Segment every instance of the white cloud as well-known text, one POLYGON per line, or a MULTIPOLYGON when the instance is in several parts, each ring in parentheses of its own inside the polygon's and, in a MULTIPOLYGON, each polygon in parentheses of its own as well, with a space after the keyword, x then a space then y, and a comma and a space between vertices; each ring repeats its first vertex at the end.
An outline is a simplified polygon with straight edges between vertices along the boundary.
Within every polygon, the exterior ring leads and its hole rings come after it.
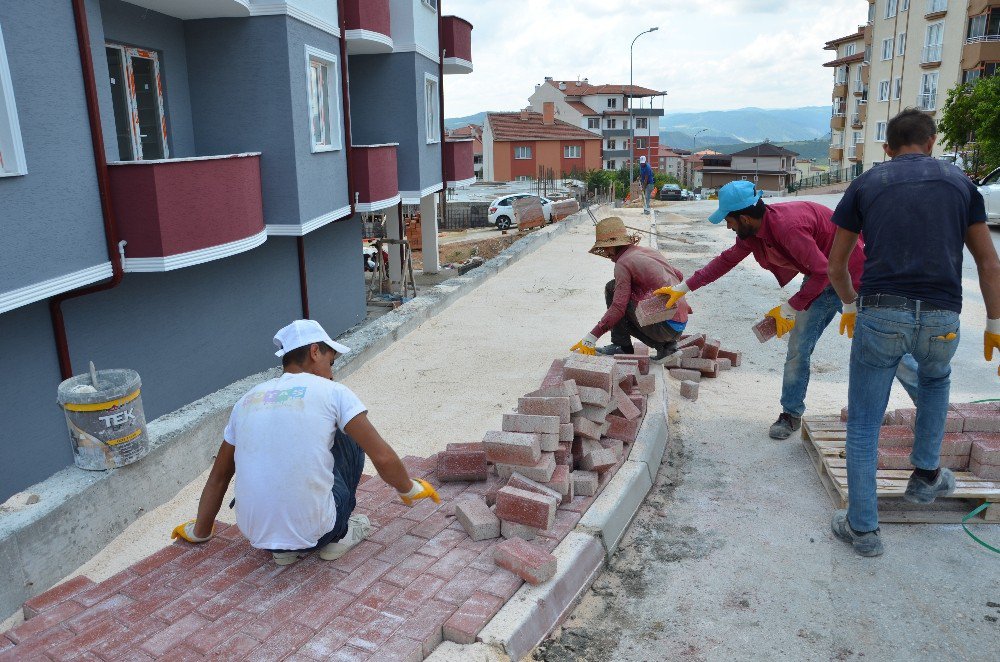
POLYGON ((820 65, 833 56, 822 48, 826 41, 854 31, 867 17, 867 5, 859 0, 625 0, 610 3, 606 0, 443 0, 443 11, 472 21, 474 74, 449 76, 445 78, 446 116, 454 117, 486 110, 508 110, 524 107, 535 86, 547 75, 561 80, 587 76, 593 83, 629 82, 629 43, 645 27, 659 26, 659 31, 641 37, 634 46, 634 82, 669 92, 665 108, 729 109, 748 106, 787 107, 829 104, 833 73, 820 65))

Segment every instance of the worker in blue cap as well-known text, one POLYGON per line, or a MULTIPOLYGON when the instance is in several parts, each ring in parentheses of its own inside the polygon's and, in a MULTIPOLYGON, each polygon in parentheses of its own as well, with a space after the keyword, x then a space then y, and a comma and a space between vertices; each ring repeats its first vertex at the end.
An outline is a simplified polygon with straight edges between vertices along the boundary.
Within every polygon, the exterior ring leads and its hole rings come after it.
MULTIPOLYGON (((837 228, 832 221, 832 210, 814 202, 792 202, 766 204, 752 182, 740 180, 727 184, 719 190, 719 208, 708 219, 715 224, 725 222, 727 227, 736 234, 736 242, 685 281, 675 286, 662 288, 655 293, 669 296, 668 309, 687 294, 719 279, 752 254, 760 266, 772 272, 782 288, 800 273, 804 276, 802 287, 785 302, 774 307, 765 315, 775 320, 778 338, 790 333, 784 371, 780 416, 768 431, 772 439, 786 439, 800 428, 810 373, 811 355, 821 335, 842 308, 840 300, 830 283, 827 272, 827 262, 837 228)), ((901 364, 897 376, 912 399, 916 400, 917 385, 914 361, 908 356, 901 364)), ((849 271, 855 284, 860 283, 865 257, 863 243, 859 241, 849 257, 849 271)))

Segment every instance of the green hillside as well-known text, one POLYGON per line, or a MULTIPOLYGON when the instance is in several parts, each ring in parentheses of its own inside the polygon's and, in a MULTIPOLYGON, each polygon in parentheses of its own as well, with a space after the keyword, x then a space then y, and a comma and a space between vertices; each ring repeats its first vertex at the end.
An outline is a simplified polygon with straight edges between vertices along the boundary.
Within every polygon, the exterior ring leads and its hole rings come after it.
MULTIPOLYGON (((799 158, 827 162, 829 157, 829 137, 808 141, 799 141, 779 142, 773 143, 779 146, 790 150, 799 154, 799 158)), ((746 149, 752 145, 745 143, 737 144, 705 145, 705 149, 711 149, 725 154, 729 154, 746 149)), ((699 144, 699 150, 703 148, 699 144)))

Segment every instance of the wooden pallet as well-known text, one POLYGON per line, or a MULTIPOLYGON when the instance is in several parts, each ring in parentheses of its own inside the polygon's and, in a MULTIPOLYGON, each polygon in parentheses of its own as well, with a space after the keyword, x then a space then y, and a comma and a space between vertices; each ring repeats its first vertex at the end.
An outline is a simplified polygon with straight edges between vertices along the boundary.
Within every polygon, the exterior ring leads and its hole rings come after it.
MULTIPOLYGON (((1000 481, 987 480, 968 472, 956 472, 956 489, 954 494, 928 505, 911 504, 902 499, 911 471, 879 469, 876 474, 879 515, 879 520, 885 522, 958 523, 977 506, 984 502, 992 504, 971 522, 1000 523, 1000 481)), ((846 425, 836 416, 818 416, 803 419, 802 430, 803 444, 820 477, 821 482, 837 508, 847 508, 846 425)))

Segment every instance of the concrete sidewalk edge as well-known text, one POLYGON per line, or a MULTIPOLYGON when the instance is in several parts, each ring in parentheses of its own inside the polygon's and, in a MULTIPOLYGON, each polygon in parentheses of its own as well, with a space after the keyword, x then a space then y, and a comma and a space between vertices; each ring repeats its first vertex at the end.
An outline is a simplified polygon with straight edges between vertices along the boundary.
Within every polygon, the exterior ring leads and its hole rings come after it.
MULTIPOLYGON (((151 453, 135 464, 104 472, 90 472, 70 466, 26 490, 40 496, 38 504, 0 517, 0 566, 11 579, 0 584, 0 620, 13 615, 25 601, 55 585, 106 546, 140 516, 166 502, 210 466, 221 439, 232 406, 253 386, 281 374, 278 367, 247 377, 147 424, 151 453)), ((403 306, 338 338, 353 350, 337 363, 337 376, 343 378, 493 276, 576 225, 590 222, 585 210, 562 221, 527 235, 475 270, 443 282, 403 306)))

